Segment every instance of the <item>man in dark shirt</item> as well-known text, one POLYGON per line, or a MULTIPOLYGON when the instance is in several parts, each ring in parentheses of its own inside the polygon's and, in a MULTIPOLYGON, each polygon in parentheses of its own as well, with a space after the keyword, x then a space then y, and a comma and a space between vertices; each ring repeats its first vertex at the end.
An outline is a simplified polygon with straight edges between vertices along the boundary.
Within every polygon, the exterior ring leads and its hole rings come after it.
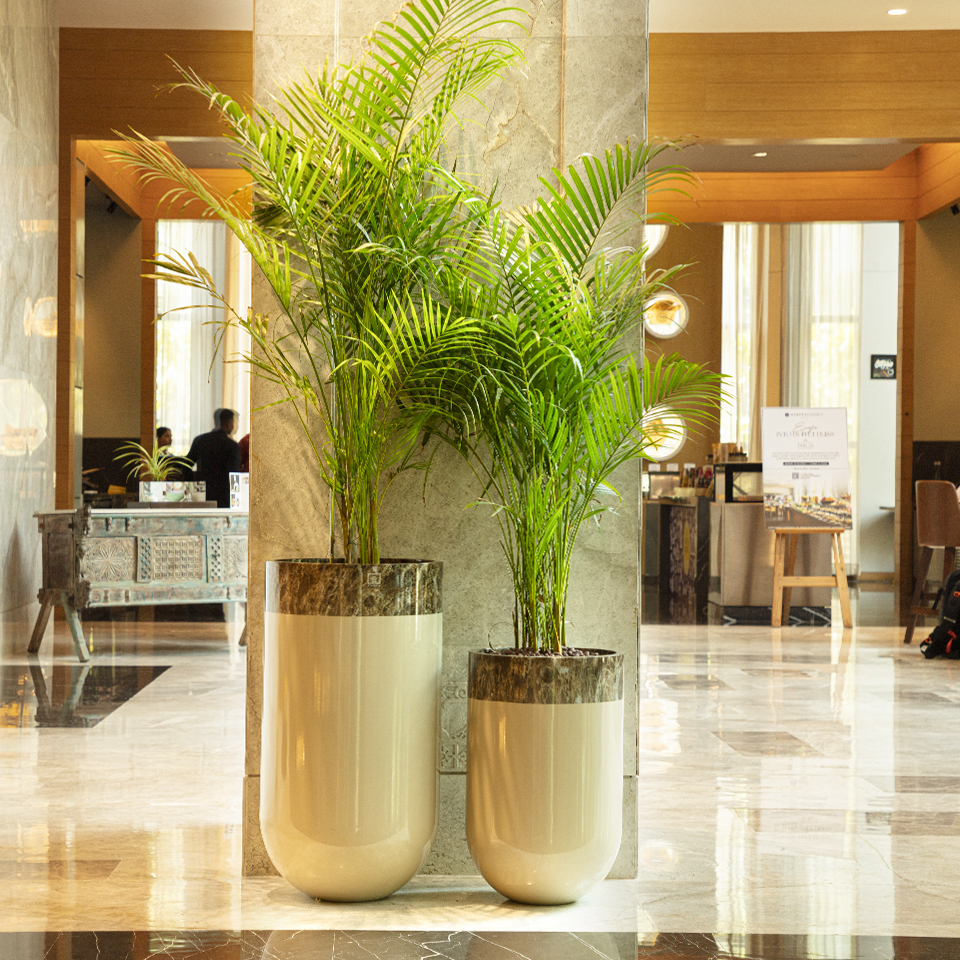
POLYGON ((195 437, 186 458, 194 463, 193 480, 206 482, 206 500, 217 502, 218 507, 230 507, 229 473, 240 471, 240 446, 229 436, 235 430, 235 412, 228 408, 215 410, 214 419, 217 426, 213 431, 195 437))

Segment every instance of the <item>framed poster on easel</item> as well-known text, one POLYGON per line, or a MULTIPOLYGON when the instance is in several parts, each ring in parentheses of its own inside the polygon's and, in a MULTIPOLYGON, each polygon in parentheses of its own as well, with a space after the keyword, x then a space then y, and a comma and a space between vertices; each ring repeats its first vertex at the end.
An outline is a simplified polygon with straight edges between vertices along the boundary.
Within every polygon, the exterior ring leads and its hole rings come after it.
POLYGON ((795 586, 832 586, 837 587, 844 627, 852 626, 841 534, 852 527, 852 497, 847 436, 847 412, 845 408, 770 407, 762 410, 763 484, 765 523, 775 533, 774 574, 774 594, 772 606, 772 626, 778 626, 789 617, 791 588, 795 586), (806 534, 830 534, 833 546, 834 574, 829 576, 793 576, 799 537, 806 534))
POLYGON ((852 525, 852 509, 846 408, 767 407, 762 410, 763 481, 765 518, 767 528, 811 526, 850 529, 852 525))

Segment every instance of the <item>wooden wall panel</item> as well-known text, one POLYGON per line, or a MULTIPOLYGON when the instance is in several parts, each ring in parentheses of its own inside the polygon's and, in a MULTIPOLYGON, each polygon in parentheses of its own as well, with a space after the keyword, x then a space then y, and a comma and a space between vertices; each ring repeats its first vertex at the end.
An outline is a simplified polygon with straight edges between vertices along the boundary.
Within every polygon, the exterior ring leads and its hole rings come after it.
MULTIPOLYGON (((168 92, 162 88, 180 78, 171 60, 191 69, 242 103, 250 102, 253 80, 253 32, 235 31, 60 29, 60 187, 59 316, 57 382, 57 507, 72 507, 76 470, 76 436, 82 412, 82 279, 77 277, 78 253, 82 253, 83 175, 74 176, 79 141, 113 140, 115 131, 133 129, 152 137, 216 137, 225 132, 204 98, 183 90, 168 92)), ((155 198, 145 206, 138 187, 122 169, 110 166, 99 143, 81 143, 78 150, 85 169, 132 215, 144 218, 144 256, 153 253, 155 198)), ((154 281, 143 281, 140 323, 143 337, 141 427, 145 442, 153 436, 153 323, 155 307, 154 281)), ((224 183, 237 181, 234 173, 217 171, 224 183)))
MULTIPOLYGON (((676 352, 689 361, 707 365, 715 372, 719 372, 722 341, 721 311, 722 307, 722 255, 723 227, 719 225, 698 224, 690 227, 671 227, 663 245, 650 260, 651 269, 668 268, 678 264, 688 264, 671 284, 687 301, 690 311, 688 327, 678 337, 661 340, 649 334, 645 334, 645 352, 651 359, 676 352)), ((715 423, 688 437, 679 454, 671 459, 678 462, 706 463, 714 442, 719 442, 719 423, 715 423)))
POLYGON ((675 216, 683 222, 751 222, 772 223, 845 220, 862 221, 896 221, 915 218, 917 206, 917 159, 914 152, 881 171, 858 171, 750 174, 746 173, 702 173, 698 175, 700 183, 690 191, 690 198, 668 193, 653 194, 649 199, 648 208, 675 216))
POLYGON ((135 170, 111 159, 106 153, 111 141, 84 141, 76 141, 76 150, 78 158, 84 163, 88 177, 94 180, 107 195, 111 196, 126 213, 135 218, 142 218, 145 214, 142 208, 141 188, 135 170))
POLYGON ((931 215, 946 206, 953 204, 960 196, 960 144, 944 144, 922 145, 918 151, 918 204, 917 217, 922 218, 931 215))
POLYGON ((78 139, 111 139, 114 130, 134 129, 149 136, 216 136, 222 133, 216 114, 208 109, 206 99, 184 90, 168 92, 162 88, 180 79, 171 59, 211 82, 244 104, 252 94, 252 32, 236 31, 127 30, 61 28, 60 33, 60 106, 61 130, 78 139))
POLYGON ((708 141, 761 140, 874 139, 895 138, 920 142, 960 139, 960 31, 885 31, 868 33, 653 34, 650 38, 649 131, 652 136, 674 139, 695 136, 708 141))
MULTIPOLYGON (((162 180, 153 180, 144 185, 141 195, 141 202, 144 210, 149 211, 149 215, 159 219, 197 219, 206 215, 205 208, 198 199, 173 199, 167 196, 170 190, 180 190, 172 181, 162 180)), ((214 169, 196 169, 192 171, 225 198, 240 192, 238 199, 246 210, 250 210, 252 195, 249 176, 240 170, 214 169)))

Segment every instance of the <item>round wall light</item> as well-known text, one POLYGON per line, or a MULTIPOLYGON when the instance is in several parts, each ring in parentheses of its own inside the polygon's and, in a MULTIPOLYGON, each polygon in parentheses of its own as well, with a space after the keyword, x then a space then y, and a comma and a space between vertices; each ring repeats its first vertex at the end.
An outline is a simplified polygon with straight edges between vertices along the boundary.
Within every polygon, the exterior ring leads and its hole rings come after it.
POLYGON ((647 458, 657 461, 664 461, 676 456, 686 440, 686 429, 684 421, 676 414, 666 409, 654 407, 644 415, 641 428, 648 441, 644 454, 647 458))
POLYGON ((645 258, 651 257, 660 249, 664 242, 668 233, 669 227, 667 223, 651 222, 645 222, 643 225, 643 237, 646 248, 645 258))
POLYGON ((651 335, 658 338, 665 339, 676 336, 686 327, 689 317, 689 312, 686 302, 676 292, 664 290, 645 302, 643 313, 645 330, 651 335))

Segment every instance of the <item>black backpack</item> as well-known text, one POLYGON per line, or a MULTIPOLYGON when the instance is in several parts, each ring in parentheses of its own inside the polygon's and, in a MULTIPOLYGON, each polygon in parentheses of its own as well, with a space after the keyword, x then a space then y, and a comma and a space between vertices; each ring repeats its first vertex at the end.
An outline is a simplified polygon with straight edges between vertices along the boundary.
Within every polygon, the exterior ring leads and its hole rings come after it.
POLYGON ((943 589, 943 606, 940 622, 927 639, 920 644, 920 650, 926 658, 930 659, 942 656, 949 659, 960 659, 960 641, 957 622, 960 617, 960 569, 949 574, 943 589))

